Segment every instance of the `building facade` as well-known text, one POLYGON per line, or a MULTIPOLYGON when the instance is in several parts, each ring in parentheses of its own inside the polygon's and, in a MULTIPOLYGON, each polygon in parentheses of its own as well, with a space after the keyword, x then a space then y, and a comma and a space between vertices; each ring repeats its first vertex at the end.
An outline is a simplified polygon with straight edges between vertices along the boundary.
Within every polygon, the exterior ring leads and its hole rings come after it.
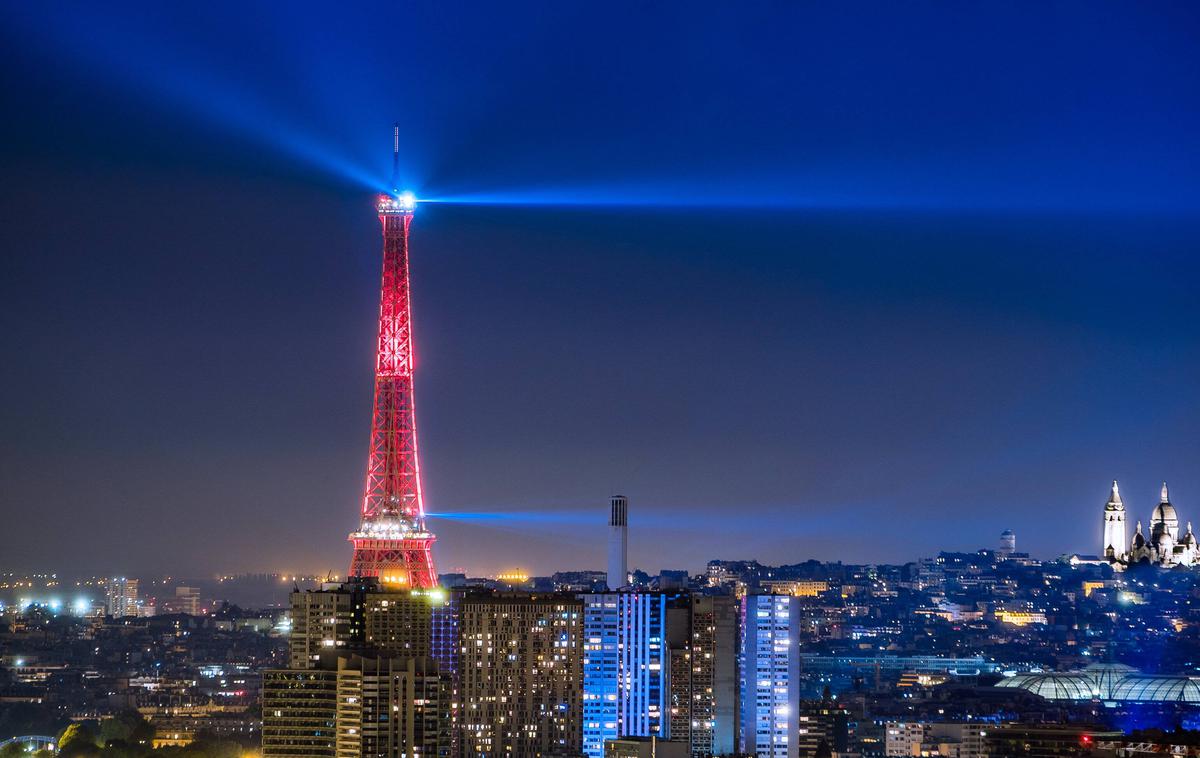
POLYGON ((337 655, 332 668, 267 670, 263 674, 263 758, 398 758, 402 756, 449 757, 451 748, 449 691, 435 661, 427 658, 391 659, 366 657, 345 653, 337 655))
POLYGON ((1115 562, 1127 553, 1129 544, 1126 533, 1126 515, 1124 505, 1120 495, 1117 481, 1113 480, 1110 496, 1104 507, 1104 516, 1103 535, 1101 556, 1115 562))
POLYGON ((796 737, 795 736, 798 756, 814 756, 823 745, 834 753, 843 754, 849 750, 851 737, 849 712, 838 702, 830 697, 819 700, 800 702, 798 711, 796 737))
POLYGON ((139 580, 122 577, 116 577, 108 580, 106 609, 108 614, 116 618, 141 615, 138 590, 139 580))
POLYGON ((946 758, 988 758, 987 735, 990 724, 981 723, 924 722, 888 722, 885 727, 885 755, 894 758, 917 756, 940 756, 946 758))
POLYGON ((748 594, 742 598, 741 619, 740 679, 741 689, 741 752, 761 758, 798 758, 797 742, 799 693, 799 655, 798 640, 800 617, 797 599, 788 595, 762 595, 748 594))
POLYGON ((459 751, 466 756, 529 756, 579 754, 582 749, 583 678, 583 603, 576 596, 559 594, 489 593, 462 597, 459 625, 460 651, 458 663, 459 751))
POLYGON ((670 655, 667 643, 669 618, 684 621, 667 613, 674 596, 662 593, 611 592, 579 595, 583 605, 583 751, 591 758, 603 758, 606 741, 628 736, 670 738, 670 694, 669 689, 670 655))
POLYGON ((319 667, 321 656, 343 652, 375 654, 385 657, 435 657, 433 616, 450 599, 444 590, 388 590, 375 579, 366 578, 342 583, 327 583, 319 590, 291 593, 292 630, 289 639, 289 667, 299 669, 319 667))
POLYGON ((411 758, 415 756, 449 756, 453 750, 454 684, 451 671, 433 657, 436 652, 453 661, 446 649, 443 610, 448 603, 444 590, 388 590, 375 578, 325 584, 318 590, 291 594, 292 628, 289 644, 289 668, 264 672, 263 755, 278 758, 333 755, 337 758, 411 758))
POLYGON ((449 756, 451 744, 450 690, 435 661, 429 658, 365 658, 358 655, 339 658, 338 725, 352 728, 339 728, 338 758, 386 758, 429 756, 449 756), (357 727, 357 741, 354 732, 353 727, 357 727))
POLYGON ((289 669, 313 669, 319 667, 322 655, 347 651, 363 651, 363 608, 368 585, 348 582, 342 584, 326 583, 320 590, 303 592, 298 591, 291 593, 291 630, 289 638, 289 669))
MULTIPOLYGON (((1006 529, 1001 534, 997 554, 1001 557, 1006 559, 1011 556, 1016 552, 1016 535, 1012 530, 1006 529)), ((1124 544, 1123 538, 1118 544, 1124 544)))
POLYGON ((654 737, 628 737, 615 740, 606 740, 604 747, 604 758, 688 758, 689 752, 687 744, 681 741, 662 740, 654 737))
POLYGON ((335 758, 338 754, 337 720, 338 702, 338 671, 319 670, 281 669, 263 671, 263 720, 262 743, 264 758, 335 758))
POLYGON ((689 596, 668 609, 668 639, 670 659, 670 735, 673 740, 686 742, 693 758, 734 754, 738 748, 739 715, 738 646, 738 603, 732 596, 689 596))

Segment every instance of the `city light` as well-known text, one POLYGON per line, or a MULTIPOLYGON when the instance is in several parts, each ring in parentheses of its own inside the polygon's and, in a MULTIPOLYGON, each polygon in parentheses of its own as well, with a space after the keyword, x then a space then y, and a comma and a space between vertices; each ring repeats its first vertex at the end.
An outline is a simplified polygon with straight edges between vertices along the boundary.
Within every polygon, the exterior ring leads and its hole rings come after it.
POLYGON ((399 214, 410 214, 414 211, 418 201, 413 192, 409 191, 404 191, 394 194, 384 194, 379 196, 377 203, 377 210, 382 214, 394 215, 399 214))

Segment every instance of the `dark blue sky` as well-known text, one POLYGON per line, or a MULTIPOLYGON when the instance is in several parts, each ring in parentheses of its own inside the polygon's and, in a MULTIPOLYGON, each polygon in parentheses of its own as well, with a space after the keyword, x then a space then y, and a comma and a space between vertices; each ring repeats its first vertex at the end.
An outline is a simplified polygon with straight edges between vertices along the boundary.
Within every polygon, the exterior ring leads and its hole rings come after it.
POLYGON ((434 520, 442 570, 600 568, 606 495, 629 493, 635 565, 697 569, 708 559, 905 561, 942 549, 975 549, 1013 527, 1021 547, 1043 556, 1096 549, 1108 479, 1120 477, 1133 517, 1147 518, 1165 477, 1184 518, 1200 517, 1198 351, 1200 207, 1200 11, 1191 3, 991 4, 436 4, 355 6, 9 4, 0 8, 1 165, 0 524, 37 539, 5 540, 3 567, 136 572, 346 568, 365 460, 380 257, 372 193, 387 177, 390 122, 403 121, 404 180, 426 199, 413 230, 419 422, 429 510, 472 517, 434 520))

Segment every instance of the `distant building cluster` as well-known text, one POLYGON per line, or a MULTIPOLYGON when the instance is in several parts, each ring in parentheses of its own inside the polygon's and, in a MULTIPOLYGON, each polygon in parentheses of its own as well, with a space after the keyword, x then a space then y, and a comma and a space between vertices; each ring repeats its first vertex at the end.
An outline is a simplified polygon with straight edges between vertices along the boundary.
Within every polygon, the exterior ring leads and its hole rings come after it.
MULTIPOLYGON (((459 758, 493 756, 848 758, 1055 755, 1087 743, 1081 754, 1139 755, 1115 726, 1137 723, 1200 727, 1200 576, 1185 563, 1078 556, 1043 562, 1018 551, 1017 535, 1006 529, 994 547, 969 553, 946 552, 899 566, 812 561, 772 567, 753 560, 711 560, 702 572, 631 570, 627 562, 628 500, 609 501, 607 571, 568 571, 540 577, 516 569, 485 579, 443 574, 437 587, 413 588, 366 576, 291 591, 286 609, 250 613, 202 599, 207 593, 233 591, 234 580, 207 587, 118 577, 94 582, 105 591, 104 608, 56 614, 51 603, 0 608, 0 702, 22 702, 84 720, 134 707, 153 724, 156 746, 185 746, 203 734, 218 734, 261 746, 263 758, 459 758)), ((1169 535, 1176 516, 1164 489, 1154 517, 1154 533, 1169 535)), ((273 594, 292 577, 260 577, 273 594)), ((12 592, 31 592, 29 578, 11 577, 12 592)), ((1124 513, 1115 485, 1105 513, 1124 513)))
POLYGON ((192 586, 176 586, 170 594, 156 598, 144 598, 139 595, 139 579, 122 577, 113 577, 106 581, 106 595, 105 612, 114 618, 135 617, 147 617, 159 614, 169 615, 174 614, 200 615, 209 611, 209 606, 202 601, 200 588, 192 586))
MULTIPOLYGON (((135 706, 155 727, 155 745, 185 745, 206 733, 253 741, 270 758, 400 756, 679 756, 752 755, 767 758, 1008 755, 1014 744, 1054 752, 1086 738, 1106 750, 1129 749, 1113 725, 1136 723, 1200 725, 1200 692, 1194 664, 1200 657, 1200 583, 1192 569, 1115 572, 1107 561, 1071 557, 1041 562, 1017 550, 1017 536, 1006 531, 994 549, 940 555, 901 565, 855 565, 812 561, 775 567, 750 560, 713 560, 703 572, 619 570, 626 586, 609 591, 610 571, 578 571, 538 577, 514 570, 489 579, 443 576, 442 587, 409 591, 374 579, 354 579, 291 592, 287 609, 247 613, 228 606, 209 612, 192 584, 153 582, 101 581, 118 615, 55 613, 49 605, 9 606, 0 616, 0 698, 87 720, 135 706), (139 591, 154 586, 152 604, 139 591)), ((293 582, 275 576, 260 583, 274 593, 293 582)))

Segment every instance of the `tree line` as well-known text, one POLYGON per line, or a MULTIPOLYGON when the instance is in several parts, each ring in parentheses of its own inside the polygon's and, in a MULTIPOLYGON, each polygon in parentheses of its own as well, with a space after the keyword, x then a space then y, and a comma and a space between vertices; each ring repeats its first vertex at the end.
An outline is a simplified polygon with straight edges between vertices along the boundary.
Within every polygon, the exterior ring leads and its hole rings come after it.
POLYGON ((43 749, 30 754, 23 744, 11 744, 0 750, 0 758, 93 758, 246 758, 247 748, 244 744, 200 731, 193 742, 185 746, 172 746, 154 747, 155 729, 138 711, 129 710, 101 720, 73 722, 65 727, 57 736, 58 753, 43 749))

